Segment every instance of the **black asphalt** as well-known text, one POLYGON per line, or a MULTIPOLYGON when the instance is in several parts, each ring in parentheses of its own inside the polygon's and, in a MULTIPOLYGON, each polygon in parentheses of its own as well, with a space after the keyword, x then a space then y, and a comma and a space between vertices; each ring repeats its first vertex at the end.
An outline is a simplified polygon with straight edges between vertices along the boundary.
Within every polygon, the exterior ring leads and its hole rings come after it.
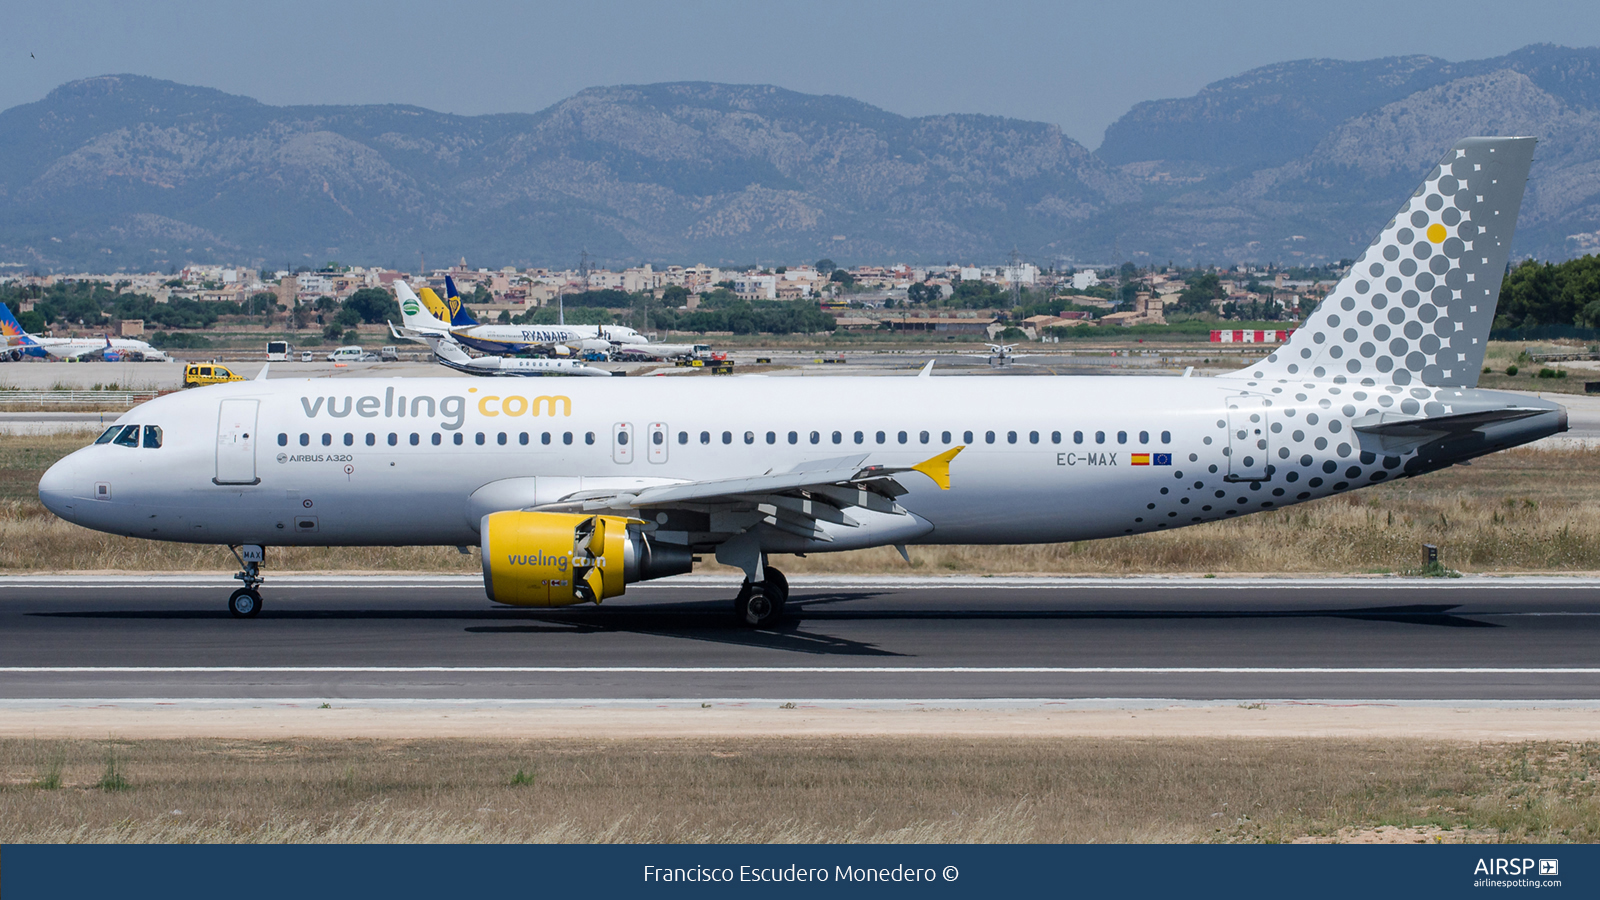
POLYGON ((794 589, 789 620, 772 630, 751 631, 733 622, 724 588, 639 587, 603 606, 544 611, 496 607, 475 587, 317 587, 267 584, 265 611, 254 620, 235 620, 226 613, 224 588, 164 585, 156 575, 145 585, 127 587, 0 586, 0 700, 112 698, 623 699, 1072 699, 1093 698, 1260 699, 1600 700, 1600 588, 1592 583, 1507 589, 1450 581, 1323 587, 1116 588, 1072 586, 1019 589, 952 587, 794 589), (241 667, 257 671, 105 671, 106 667, 241 667), (618 668, 657 667, 694 671, 607 671, 618 668), (348 671, 352 667, 397 667, 413 671, 348 671), (1277 671, 1150 671, 1185 668, 1277 671), (307 666, 347 671, 286 671, 307 666), (524 671, 463 671, 492 666, 524 671))

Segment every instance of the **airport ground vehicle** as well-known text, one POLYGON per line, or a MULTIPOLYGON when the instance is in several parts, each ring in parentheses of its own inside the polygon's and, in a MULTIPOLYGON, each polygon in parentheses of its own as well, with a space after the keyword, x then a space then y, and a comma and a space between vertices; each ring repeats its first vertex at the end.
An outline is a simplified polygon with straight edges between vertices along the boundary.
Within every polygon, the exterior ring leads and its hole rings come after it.
POLYGON ((362 347, 354 345, 340 347, 328 354, 326 360, 333 362, 348 362, 361 361, 367 355, 362 347))
POLYGON ((261 610, 261 568, 269 546, 479 544, 488 598, 512 605, 560 606, 619 597, 630 583, 687 572, 702 553, 745 572, 733 605, 740 622, 761 628, 782 615, 789 587, 767 556, 925 543, 1002 544, 1077 541, 1161 531, 1273 509, 1435 470, 1567 430, 1566 409, 1551 401, 1476 387, 1534 146, 1532 138, 1469 138, 1457 143, 1291 338, 1248 367, 1220 376, 1038 376, 1011 392, 984 376, 791 378, 587 378, 538 383, 432 378, 289 379, 247 382, 153 400, 118 418, 117 435, 134 426, 161 428, 162 447, 147 449, 108 439, 62 458, 39 482, 42 503, 64 519, 113 534, 240 547, 243 586, 228 599, 231 612, 246 618, 261 610))
POLYGON ((186 364, 183 382, 185 388, 226 383, 246 380, 241 376, 236 374, 226 367, 213 361, 209 362, 186 364))
POLYGON ((269 341, 267 345, 267 357, 268 361, 283 361, 288 360, 293 349, 287 341, 269 341))
POLYGON ((314 355, 312 351, 307 350, 301 352, 299 355, 299 362, 314 362, 314 355))
POLYGON ((399 355, 396 346, 383 346, 380 350, 377 356, 379 361, 399 361, 399 355))

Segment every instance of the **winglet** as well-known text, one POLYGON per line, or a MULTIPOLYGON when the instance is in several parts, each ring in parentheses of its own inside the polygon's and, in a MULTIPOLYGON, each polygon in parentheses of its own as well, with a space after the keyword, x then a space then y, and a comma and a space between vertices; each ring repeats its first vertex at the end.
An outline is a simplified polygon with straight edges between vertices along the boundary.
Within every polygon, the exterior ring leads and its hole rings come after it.
POLYGON ((962 445, 951 449, 911 467, 915 471, 925 474, 936 483, 941 490, 948 490, 950 486, 949 466, 951 462, 966 446, 962 445))
POLYGON ((935 360, 930 359, 920 371, 917 377, 931 377, 931 372, 934 366, 935 360))
POLYGON ((264 365, 255 377, 254 380, 261 381, 267 380, 268 374, 268 370, 270 366, 270 361, 264 365))

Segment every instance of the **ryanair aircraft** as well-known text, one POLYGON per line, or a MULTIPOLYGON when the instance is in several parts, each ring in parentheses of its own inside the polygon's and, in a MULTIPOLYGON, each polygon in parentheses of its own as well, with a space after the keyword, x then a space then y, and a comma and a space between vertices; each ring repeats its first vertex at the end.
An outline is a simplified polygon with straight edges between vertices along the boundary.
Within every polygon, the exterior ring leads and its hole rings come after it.
POLYGON ((746 580, 733 605, 740 621, 762 627, 782 614, 788 590, 768 555, 940 543, 999 544, 1074 541, 1154 532, 1275 509, 1441 468, 1566 430, 1566 409, 1552 402, 1475 388, 1534 146, 1533 138, 1466 138, 1451 149, 1292 338, 1256 364, 1220 377, 1032 377, 1003 392, 981 377, 918 377, 566 379, 551 382, 434 378, 261 380, 208 387, 147 402, 45 473, 40 498, 58 516, 93 529, 157 540, 226 544, 240 552, 242 586, 228 601, 235 616, 256 615, 267 546, 480 544, 486 591, 494 602, 541 607, 595 602, 621 595, 628 583, 688 572, 701 553, 743 570, 746 580))
POLYGON ((397 329, 390 323, 391 332, 396 338, 431 342, 431 338, 448 338, 475 351, 499 355, 521 354, 534 350, 550 350, 566 356, 573 350, 596 350, 608 352, 622 345, 645 344, 648 339, 627 326, 563 325, 510 325, 480 324, 465 310, 452 279, 447 276, 447 299, 442 302, 430 288, 423 288, 418 296, 403 281, 394 282, 401 308, 404 328, 397 329))

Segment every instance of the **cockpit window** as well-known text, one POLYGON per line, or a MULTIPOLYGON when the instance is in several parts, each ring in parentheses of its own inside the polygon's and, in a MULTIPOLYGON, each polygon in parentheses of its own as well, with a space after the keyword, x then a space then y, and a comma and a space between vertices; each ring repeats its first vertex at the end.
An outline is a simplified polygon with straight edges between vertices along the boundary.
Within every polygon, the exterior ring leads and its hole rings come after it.
POLYGON ((121 430, 123 426, 112 425, 94 442, 96 445, 109 443, 121 430))
POLYGON ((126 425, 121 431, 114 440, 114 444, 130 447, 137 447, 139 442, 140 425, 126 425))
POLYGON ((159 426, 147 425, 144 428, 143 447, 149 449, 159 449, 162 445, 162 430, 159 426))

